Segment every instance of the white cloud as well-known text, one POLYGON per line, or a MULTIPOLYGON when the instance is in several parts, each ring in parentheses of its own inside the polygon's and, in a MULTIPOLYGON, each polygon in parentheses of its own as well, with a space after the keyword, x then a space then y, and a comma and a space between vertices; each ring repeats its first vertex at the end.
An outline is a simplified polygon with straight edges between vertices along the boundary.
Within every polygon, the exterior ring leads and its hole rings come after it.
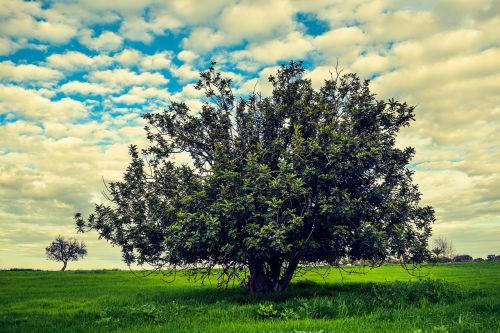
POLYGON ((183 50, 177 54, 177 58, 182 61, 186 63, 190 63, 194 61, 194 60, 198 58, 198 54, 195 53, 195 52, 188 50, 183 50))
POLYGON ((65 119, 84 116, 86 112, 84 105, 80 102, 69 98, 63 98, 59 100, 51 100, 40 95, 35 91, 16 86, 12 86, 0 85, 0 113, 15 113, 29 118, 38 119, 53 117, 61 119, 65 119))
POLYGON ((92 31, 86 30, 79 39, 83 44, 91 49, 101 51, 111 51, 119 49, 122 46, 123 38, 113 32, 109 31, 102 32, 98 37, 92 37, 92 31))
POLYGON ((183 44, 187 49, 203 51, 213 49, 219 46, 230 45, 246 40, 261 40, 264 38, 291 31, 295 25, 293 19, 294 9, 290 2, 283 0, 275 0, 273 1, 243 1, 232 5, 225 8, 219 17, 216 24, 217 29, 202 27, 193 29, 189 37, 183 39, 183 44))
POLYGON ((181 95, 178 97, 185 98, 200 98, 204 96, 204 92, 201 90, 195 89, 195 88, 194 84, 188 84, 186 85, 185 85, 179 95, 181 95))
POLYGON ((82 71, 110 66, 113 62, 112 58, 106 55, 97 55, 92 57, 80 52, 73 51, 69 51, 62 54, 53 54, 49 56, 46 60, 48 65, 54 68, 72 72, 73 71, 82 71))
POLYGON ((316 46, 320 47, 332 44, 331 47, 338 47, 340 48, 360 43, 366 40, 366 36, 363 31, 358 27, 355 26, 351 27, 343 27, 331 30, 315 38, 315 42, 316 46))
POLYGON ((447 58, 433 62, 428 62, 424 65, 412 66, 411 62, 403 69, 389 73, 377 79, 374 83, 378 91, 387 91, 402 90, 414 93, 423 89, 427 89, 429 83, 435 84, 446 82, 455 82, 474 77, 484 77, 494 73, 499 73, 500 69, 500 48, 489 49, 470 55, 447 58))
POLYGON ((21 45, 19 45, 19 43, 13 41, 9 38, 0 37, 0 55, 7 55, 12 53, 21 47, 21 45))
POLYGON ((172 53, 167 51, 166 52, 162 52, 147 56, 142 57, 141 61, 140 62, 140 66, 142 69, 149 70, 154 70, 167 69, 170 67, 171 63, 172 53))
POLYGON ((133 16, 135 17, 129 17, 121 24, 120 34, 126 38, 135 41, 141 41, 147 43, 151 42, 153 38, 151 33, 148 28, 149 28, 149 24, 141 17, 133 16))
POLYGON ((178 67, 174 67, 170 69, 171 73, 176 77, 180 78, 183 81, 190 81, 194 80, 199 79, 199 72, 193 68, 190 64, 184 64, 178 67))
POLYGON ((63 43, 67 42, 76 35, 76 29, 72 26, 67 24, 61 23, 42 22, 37 22, 33 27, 33 29, 36 29, 35 35, 38 40, 50 42, 55 43, 63 43))
POLYGON ((358 57, 351 66, 350 69, 354 72, 367 79, 372 73, 378 73, 387 69, 391 64, 388 58, 375 53, 370 53, 360 57, 358 57))
POLYGON ((230 5, 232 0, 222 0, 200 1, 173 0, 168 2, 169 6, 165 10, 172 13, 182 21, 189 24, 198 25, 209 24, 214 21, 217 16, 226 7, 230 5))
POLYGON ((459 29, 457 30, 440 32, 421 39, 412 39, 395 44, 393 48, 394 59, 399 66, 404 64, 413 66, 420 63, 427 63, 438 60, 478 52, 485 45, 485 32, 475 29, 459 29))
POLYGON ((120 34, 127 39, 135 41, 141 41, 145 43, 150 43, 153 39, 155 35, 162 35, 167 30, 175 29, 181 26, 182 23, 165 11, 158 12, 152 12, 148 22, 141 16, 126 16, 120 28, 120 34))
POLYGON ((170 94, 164 89, 160 89, 152 87, 147 88, 141 87, 135 87, 125 94, 117 97, 113 97, 113 100, 118 103, 121 103, 129 105, 146 103, 149 99, 153 99, 162 101, 167 102, 170 98, 170 94))
POLYGON ((89 82, 98 82, 107 87, 124 87, 134 85, 159 86, 164 85, 169 82, 162 74, 158 73, 143 72, 138 74, 127 69, 115 69, 111 70, 107 70, 91 72, 89 75, 89 82))
POLYGON ((86 82, 75 81, 71 81, 66 83, 60 87, 60 90, 67 94, 71 94, 94 95, 102 95, 109 94, 114 92, 114 90, 108 87, 105 87, 98 84, 86 82))
POLYGON ((115 60, 123 65, 127 66, 131 66, 139 62, 139 61, 142 57, 143 56, 141 52, 135 49, 124 49, 124 50, 114 56, 115 60))
POLYGON ((242 59, 250 59, 265 64, 270 64, 275 62, 278 60, 300 59, 304 58, 307 53, 312 50, 313 46, 310 38, 305 36, 299 32, 292 32, 282 39, 276 39, 261 43, 252 43, 246 50, 233 52, 233 56, 237 62, 242 59))
POLYGON ((314 48, 329 62, 334 62, 340 57, 343 63, 350 62, 356 59, 362 49, 363 43, 367 41, 367 37, 361 28, 354 26, 352 27, 343 27, 334 29, 314 38, 313 43, 314 48))
POLYGON ((229 36, 225 37, 230 41, 263 35, 267 35, 283 28, 289 28, 292 24, 293 6, 287 1, 279 0, 273 1, 250 1, 242 2, 226 8, 221 15, 217 23, 219 29, 229 36))
POLYGON ((4 36, 8 36, 16 38, 26 38, 43 42, 48 42, 58 44, 67 42, 77 34, 77 29, 74 25, 70 24, 71 19, 52 15, 46 11, 42 10, 39 3, 30 3, 22 1, 4 1, 2 4, 2 10, 0 16, 0 30, 4 36))
POLYGON ((215 48, 224 42, 224 37, 221 33, 217 32, 210 28, 204 27, 193 29, 189 37, 183 39, 183 45, 194 50, 201 51, 206 51, 215 48))
POLYGON ((27 82, 27 83, 35 81, 55 82, 63 78, 63 74, 59 71, 45 67, 29 64, 21 64, 17 65, 10 61, 4 61, 0 63, 0 79, 5 81, 18 82, 27 82))
POLYGON ((150 55, 146 55, 136 49, 131 49, 129 48, 122 51, 114 56, 114 60, 124 66, 131 67, 138 67, 144 70, 155 70, 168 69, 171 65, 171 60, 174 56, 171 51, 166 51, 160 52, 150 55))

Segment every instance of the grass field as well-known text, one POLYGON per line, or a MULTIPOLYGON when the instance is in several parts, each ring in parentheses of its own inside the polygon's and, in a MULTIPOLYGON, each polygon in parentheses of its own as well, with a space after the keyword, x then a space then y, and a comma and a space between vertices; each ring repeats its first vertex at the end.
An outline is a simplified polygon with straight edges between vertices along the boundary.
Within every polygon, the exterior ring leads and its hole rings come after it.
POLYGON ((388 265, 370 271, 364 275, 356 274, 344 275, 344 280, 335 269, 324 279, 311 271, 296 279, 287 292, 275 295, 247 296, 243 289, 237 287, 225 289, 189 282, 181 275, 172 283, 163 282, 157 274, 139 278, 127 271, 75 271, 59 272, 37 271, 0 271, 0 332, 277 332, 500 332, 500 261, 462 264, 444 264, 431 267, 427 278, 420 280, 411 276, 398 265, 388 265))

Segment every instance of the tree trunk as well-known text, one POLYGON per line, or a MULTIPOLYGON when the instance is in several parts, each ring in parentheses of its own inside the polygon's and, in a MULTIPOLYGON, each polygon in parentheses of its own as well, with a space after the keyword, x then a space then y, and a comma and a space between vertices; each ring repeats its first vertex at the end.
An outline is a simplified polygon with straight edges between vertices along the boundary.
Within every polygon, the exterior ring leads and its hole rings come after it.
POLYGON ((274 291, 282 291, 286 290, 298 266, 298 259, 292 259, 288 264, 288 265, 283 275, 279 281, 279 283, 275 285, 274 291))
POLYGON ((249 264, 250 276, 248 287, 248 291, 250 294, 261 293, 268 293, 272 291, 272 287, 271 283, 266 275, 265 275, 263 263, 259 262, 253 262, 249 264))
POLYGON ((264 268, 263 262, 251 261, 249 265, 250 275, 248 286, 248 290, 249 294, 262 293, 280 292, 286 290, 291 280, 298 265, 298 260, 294 259, 288 263, 289 264, 281 276, 281 273, 283 261, 275 261, 270 266, 271 269, 270 276, 266 275, 264 268))
POLYGON ((65 271, 65 270, 67 266, 67 261, 65 261, 63 266, 61 270, 61 271, 65 271))

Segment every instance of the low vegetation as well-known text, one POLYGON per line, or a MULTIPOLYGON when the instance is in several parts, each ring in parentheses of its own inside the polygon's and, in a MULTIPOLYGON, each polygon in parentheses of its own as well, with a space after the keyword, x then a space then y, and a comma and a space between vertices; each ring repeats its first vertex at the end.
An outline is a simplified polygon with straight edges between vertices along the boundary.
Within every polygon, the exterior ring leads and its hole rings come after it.
POLYGON ((318 332, 500 332, 500 261, 438 264, 424 268, 418 273, 426 276, 421 279, 410 275, 398 265, 385 265, 362 274, 343 274, 343 280, 338 271, 333 270, 325 277, 326 269, 310 270, 294 279, 288 291, 282 293, 249 295, 239 286, 225 288, 189 282, 184 274, 178 273, 175 282, 165 283, 157 273, 138 278, 137 272, 110 270, 56 272, 36 271, 0 271, 0 332, 282 332, 299 333, 318 332))

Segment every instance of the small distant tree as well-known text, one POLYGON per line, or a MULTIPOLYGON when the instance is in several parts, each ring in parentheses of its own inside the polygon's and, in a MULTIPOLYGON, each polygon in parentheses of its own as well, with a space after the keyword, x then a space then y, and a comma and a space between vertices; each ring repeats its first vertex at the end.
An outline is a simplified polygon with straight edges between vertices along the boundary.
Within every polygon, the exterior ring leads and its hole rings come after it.
POLYGON ((61 271, 65 271, 68 261, 76 261, 80 259, 85 257, 87 253, 86 245, 81 241, 79 241, 73 238, 66 240, 61 236, 58 236, 50 245, 46 247, 46 254, 48 259, 58 261, 64 263, 61 271))
POLYGON ((455 254, 455 251, 452 243, 444 238, 440 237, 434 240, 434 248, 431 250, 432 252, 438 260, 442 258, 453 258, 455 254))
POLYGON ((487 260, 490 261, 495 261, 495 254, 489 254, 491 255, 487 255, 487 260))

